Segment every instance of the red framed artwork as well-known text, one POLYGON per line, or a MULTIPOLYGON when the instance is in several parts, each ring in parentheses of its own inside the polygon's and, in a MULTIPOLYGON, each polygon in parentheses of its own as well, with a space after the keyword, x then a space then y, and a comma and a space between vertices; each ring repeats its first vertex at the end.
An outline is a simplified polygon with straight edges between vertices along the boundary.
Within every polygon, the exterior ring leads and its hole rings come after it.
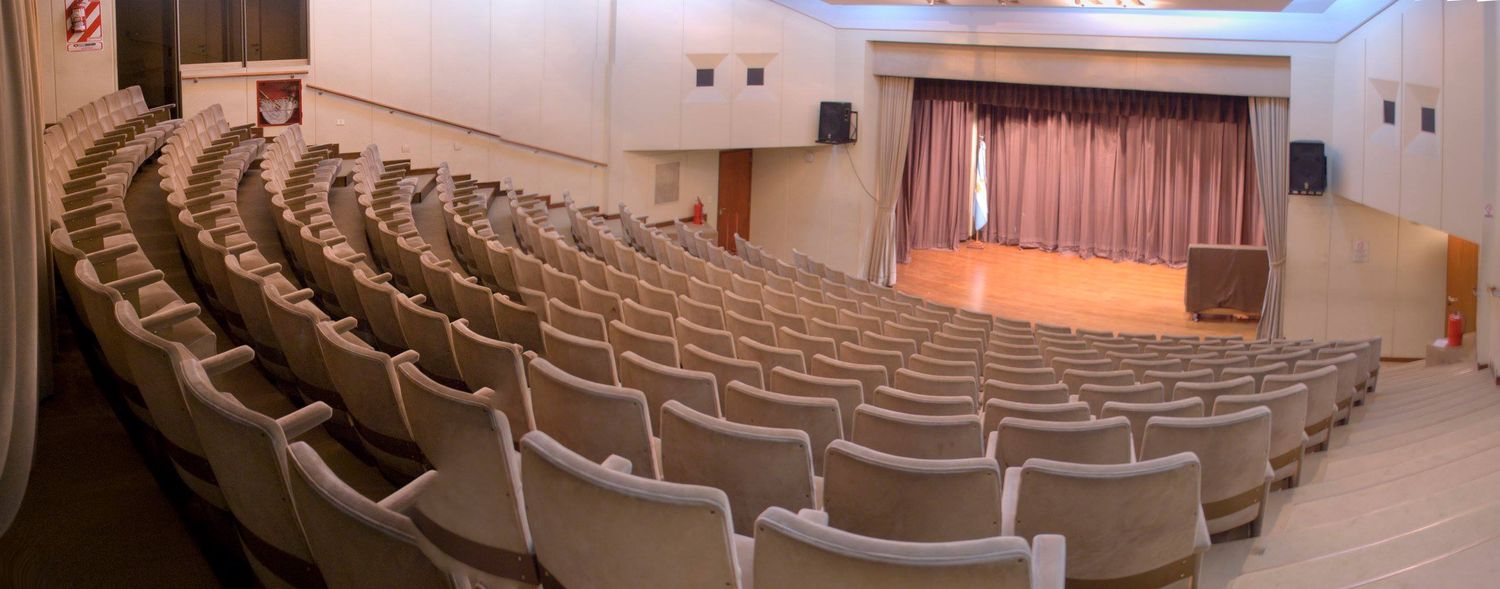
POLYGON ((303 114, 302 107, 302 80, 296 79, 256 80, 257 124, 261 127, 283 126, 301 123, 303 114))

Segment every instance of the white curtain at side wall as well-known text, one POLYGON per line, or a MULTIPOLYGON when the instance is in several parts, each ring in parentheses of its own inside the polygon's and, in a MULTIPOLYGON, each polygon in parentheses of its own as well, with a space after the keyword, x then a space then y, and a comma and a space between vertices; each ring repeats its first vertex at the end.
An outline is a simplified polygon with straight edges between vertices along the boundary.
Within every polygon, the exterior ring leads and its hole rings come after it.
POLYGON ((905 77, 891 77, 879 76, 878 127, 876 150, 876 194, 877 206, 866 276, 870 281, 884 285, 893 285, 896 280, 895 212, 900 196, 911 132, 911 116, 914 79, 905 77))
POLYGON ((1265 239, 1269 255, 1270 269, 1257 336, 1261 338, 1278 338, 1283 336, 1283 306, 1282 287, 1284 280, 1287 246, 1287 216, 1289 192, 1289 150, 1288 127, 1289 103, 1287 98, 1251 97, 1249 101, 1249 121, 1256 167, 1257 187, 1265 220, 1265 239))
POLYGON ((42 182, 40 102, 37 71, 36 2, 32 0, 0 0, 0 81, 0 152, 0 255, 0 307, 6 315, 0 321, 0 535, 8 529, 18 511, 25 490, 33 452, 38 384, 39 282, 43 251, 40 240, 42 182))

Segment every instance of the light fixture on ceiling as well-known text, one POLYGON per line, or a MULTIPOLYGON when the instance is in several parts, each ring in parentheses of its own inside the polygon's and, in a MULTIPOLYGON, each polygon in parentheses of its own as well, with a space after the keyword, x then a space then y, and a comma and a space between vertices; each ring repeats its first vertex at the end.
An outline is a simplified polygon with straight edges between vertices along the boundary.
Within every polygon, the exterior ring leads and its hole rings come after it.
POLYGON ((1082 7, 1091 7, 1130 8, 1143 8, 1147 7, 1145 0, 1073 0, 1075 6, 1082 7))

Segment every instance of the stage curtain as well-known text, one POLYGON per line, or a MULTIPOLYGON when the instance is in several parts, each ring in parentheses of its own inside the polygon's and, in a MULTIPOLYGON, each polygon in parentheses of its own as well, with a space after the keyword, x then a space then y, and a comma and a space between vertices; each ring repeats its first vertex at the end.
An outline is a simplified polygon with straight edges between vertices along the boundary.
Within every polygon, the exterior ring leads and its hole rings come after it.
POLYGON ((1259 198, 1264 215, 1264 231, 1270 266, 1260 321, 1257 334, 1259 338, 1278 338, 1283 336, 1283 308, 1282 285, 1284 278, 1287 243, 1286 221, 1289 195, 1289 101, 1285 98, 1249 98, 1249 119, 1254 148, 1259 198))
MULTIPOLYGON (((1249 133, 1247 99, 1239 97, 920 79, 914 92, 914 112, 924 112, 929 103, 973 105, 979 135, 988 145, 989 224, 978 236, 984 241, 1116 259, 1184 266, 1189 243, 1260 245, 1264 240, 1249 133)), ((912 192, 911 198, 943 201, 924 205, 930 209, 967 208, 968 189, 945 192, 912 192)), ((912 217, 911 237, 943 229, 924 217, 912 217)), ((910 186, 922 186, 920 171, 936 177, 930 166, 910 165, 910 186)), ((947 243, 928 245, 911 239, 912 247, 953 247, 947 243)))
POLYGON ((0 158, 5 171, 0 178, 0 244, 0 305, 9 315, 0 325, 0 535, 12 524, 25 491, 33 453, 39 374, 40 289, 43 285, 42 208, 41 120, 38 75, 37 3, 30 0, 0 0, 0 70, 6 83, 0 86, 0 158))
POLYGON ((909 250, 937 248, 951 249, 971 234, 974 143, 975 105, 963 102, 925 100, 913 103, 911 117, 911 135, 903 188, 896 215, 898 259, 903 263, 909 262, 909 250))
POLYGON ((871 239, 871 249, 866 270, 866 278, 875 283, 889 286, 896 281, 897 250, 895 212, 900 197, 910 136, 912 102, 914 79, 910 78, 880 76, 878 80, 879 88, 878 117, 876 139, 876 214, 871 239))

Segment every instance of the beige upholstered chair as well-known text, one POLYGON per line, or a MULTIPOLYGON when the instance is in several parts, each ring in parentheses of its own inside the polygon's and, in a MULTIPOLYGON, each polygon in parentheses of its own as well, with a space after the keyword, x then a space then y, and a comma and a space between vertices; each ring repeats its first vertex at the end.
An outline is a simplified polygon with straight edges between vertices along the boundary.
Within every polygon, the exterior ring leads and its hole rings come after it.
POLYGON ((1277 363, 1263 364, 1252 366, 1230 367, 1226 368, 1219 374, 1219 381, 1229 381, 1244 376, 1248 376, 1254 379, 1254 387, 1255 391, 1261 390, 1264 378, 1269 375, 1287 374, 1291 372, 1289 363, 1275 362, 1277 363))
POLYGON ((595 313, 601 316, 607 321, 619 320, 623 319, 621 308, 623 302, 620 295, 601 288, 587 282, 580 282, 580 309, 586 312, 595 313))
POLYGON ((617 367, 620 361, 620 355, 627 353, 634 353, 657 364, 672 367, 679 366, 678 345, 676 340, 670 337, 656 335, 629 327, 618 319, 609 323, 609 342, 616 355, 617 367))
MULTIPOLYGON (((731 357, 738 357, 739 353, 735 345, 735 336, 727 331, 703 326, 687 320, 687 318, 677 318, 672 327, 676 332, 676 345, 683 349, 692 344, 715 354, 731 357)), ((681 348, 677 353, 681 356, 681 348)))
POLYGON ((545 586, 645 588, 672 587, 746 587, 753 542, 734 533, 730 501, 723 491, 708 487, 667 482, 634 475, 639 466, 614 456, 602 463, 577 454, 542 432, 531 432, 522 439, 522 475, 528 520, 545 586))
POLYGON ((998 399, 1020 403, 1041 404, 1066 403, 1070 401, 1070 395, 1068 385, 1060 383, 1032 385, 1028 384, 1016 384, 994 380, 984 382, 983 399, 986 403, 992 399, 998 399))
POLYGON ((1143 383, 1158 382, 1163 384, 1167 399, 1174 398, 1174 391, 1177 384, 1184 382, 1209 383, 1214 382, 1215 378, 1212 370, 1205 369, 1186 371, 1162 371, 1150 370, 1145 372, 1138 381, 1143 383))
POLYGON ((1134 462, 1135 454, 1129 421, 1120 417, 1076 422, 1045 421, 1008 417, 999 422, 996 432, 989 437, 989 451, 1004 469, 1025 464, 1028 459, 1039 458, 1079 464, 1116 464, 1134 462))
POLYGON ((718 386, 713 373, 689 370, 655 362, 631 352, 620 355, 619 371, 622 386, 643 392, 647 401, 648 413, 654 431, 660 431, 661 406, 670 401, 677 401, 685 407, 716 418, 721 415, 718 386))
POLYGON ((869 589, 892 589, 923 586, 965 589, 1004 587, 1062 588, 1064 581, 1064 541, 1060 535, 1037 535, 1029 550, 1024 538, 1000 537, 948 542, 902 542, 857 535, 827 525, 827 513, 807 511, 794 515, 791 511, 772 506, 755 521, 754 579, 756 588, 795 589, 819 589, 829 587, 857 587, 869 589))
POLYGON ((995 381, 1018 385, 1047 385, 1060 383, 1057 372, 1052 368, 1043 367, 1033 368, 1013 368, 1000 365, 989 365, 984 368, 983 378, 987 381, 995 381))
POLYGON ((915 340, 905 338, 885 336, 879 333, 866 331, 861 334, 861 346, 874 349, 899 352, 902 356, 904 364, 906 358, 917 353, 919 343, 915 340))
POLYGON ((844 441, 835 441, 827 449, 823 507, 832 527, 863 536, 911 542, 942 542, 999 536, 1001 529, 1000 494, 1000 471, 993 460, 982 458, 934 460, 896 456, 844 441))
POLYGON ((607 324, 605 319, 601 314, 585 311, 554 297, 547 300, 546 305, 546 318, 549 325, 565 333, 578 337, 603 342, 607 341, 607 324))
POLYGON ((627 325, 638 330, 663 336, 675 337, 674 318, 672 314, 646 307, 633 300, 628 299, 621 302, 621 320, 627 325))
POLYGON ((767 345, 777 345, 776 325, 771 322, 751 318, 733 311, 725 312, 726 330, 733 334, 734 338, 746 337, 767 345))
POLYGON ((891 385, 896 388, 920 394, 936 396, 959 396, 977 399, 977 391, 975 379, 968 376, 937 376, 904 368, 896 371, 891 385))
POLYGON ((1231 367, 1247 367, 1251 366, 1251 362, 1249 358, 1242 356, 1232 356, 1230 357, 1216 357, 1204 359, 1193 359, 1188 362, 1188 370, 1208 369, 1213 371, 1216 381, 1224 369, 1231 367))
POLYGON ((723 296, 726 321, 728 312, 734 312, 739 314, 743 317, 758 320, 764 320, 765 316, 763 309, 763 305, 759 300, 741 296, 733 292, 726 291, 723 296))
POLYGON ((1161 372, 1182 372, 1185 367, 1185 362, 1175 359, 1159 358, 1155 359, 1121 359, 1117 368, 1125 370, 1130 370, 1135 373, 1137 382, 1145 382, 1145 374, 1152 371, 1161 372))
POLYGON ((1218 397, 1225 395, 1237 395, 1254 394, 1256 391, 1254 379, 1248 376, 1244 376, 1231 380, 1212 382, 1179 382, 1172 393, 1172 401, 1190 397, 1198 397, 1203 399, 1205 408, 1211 408, 1218 397))
POLYGON ((1105 404, 1111 402, 1138 403, 1159 403, 1165 401, 1165 391, 1160 382, 1123 385, 1111 385, 1085 384, 1080 389, 1077 400, 1087 403, 1094 415, 1100 415, 1105 404))
POLYGON ((766 345, 746 337, 741 336, 736 341, 736 357, 741 359, 750 360, 761 364, 764 374, 769 375, 772 370, 777 367, 784 367, 797 372, 806 372, 806 366, 803 354, 800 350, 766 345))
POLYGON ((807 434, 801 430, 764 427, 736 423, 700 413, 673 399, 662 406, 661 451, 663 480, 720 489, 728 496, 736 531, 742 535, 752 535, 755 516, 772 506, 790 509, 810 509, 817 505, 810 443, 807 434))
POLYGON ((419 354, 418 365, 431 376, 450 387, 468 390, 468 385, 463 382, 453 353, 451 327, 448 317, 442 313, 424 308, 420 304, 423 296, 411 297, 395 296, 397 316, 404 337, 411 349, 419 354))
POLYGON ((1274 474, 1269 464, 1272 414, 1267 407, 1253 407, 1235 413, 1202 418, 1152 417, 1147 425, 1141 450, 1141 460, 1162 458, 1179 453, 1194 453, 1201 464, 1200 498, 1209 533, 1216 534, 1249 524, 1253 536, 1259 534, 1267 496, 1274 474))
POLYGON ((397 368, 402 382, 402 400, 413 436, 438 473, 406 513, 421 533, 420 541, 428 545, 427 552, 447 570, 460 570, 469 581, 501 586, 539 582, 532 560, 532 551, 522 499, 519 462, 507 416, 495 410, 492 390, 483 389, 473 394, 445 387, 425 376, 409 363, 397 368))
POLYGON ((759 363, 718 354, 706 350, 689 343, 682 348, 681 359, 683 369, 713 374, 717 383, 720 405, 722 407, 725 390, 731 382, 739 381, 757 388, 764 388, 765 376, 759 363))
POLYGON ((465 382, 477 389, 487 388, 492 391, 487 400, 494 410, 501 412, 506 416, 515 442, 519 442, 520 436, 531 429, 530 393, 526 383, 524 360, 525 350, 519 345, 487 338, 470 330, 467 321, 461 319, 453 323, 453 340, 455 356, 465 382))
POLYGON ((1253 395, 1229 395, 1218 397, 1214 407, 1213 415, 1226 415, 1254 407, 1266 407, 1271 413, 1272 424, 1269 457, 1270 466, 1274 472, 1273 484, 1286 479, 1289 487, 1295 487, 1300 481, 1302 463, 1308 437, 1305 432, 1308 388, 1305 384, 1298 383, 1281 389, 1253 395))
POLYGON ((989 399, 983 407, 983 430, 987 435, 995 431, 1002 420, 1009 417, 1042 421, 1053 421, 1066 422, 1089 421, 1093 418, 1088 405, 1082 402, 1043 404, 1035 404, 1007 401, 999 399, 989 399))
POLYGON ((1356 386, 1361 368, 1359 356, 1353 353, 1347 353, 1334 357, 1323 358, 1316 360, 1299 360, 1294 368, 1294 372, 1304 372, 1314 370, 1326 366, 1333 366, 1337 368, 1338 374, 1337 394, 1334 400, 1338 410, 1335 416, 1335 422, 1343 423, 1349 418, 1356 396, 1356 386))
POLYGON ((615 354, 611 346, 606 342, 572 335, 554 327, 550 324, 542 324, 541 329, 545 350, 544 357, 559 368, 581 378, 601 384, 614 385, 618 383, 615 361, 615 354))
POLYGON ((948 459, 980 457, 984 454, 980 418, 975 414, 935 416, 910 414, 863 404, 854 411, 853 426, 850 439, 858 445, 894 455, 926 459, 948 459))
POLYGON ((1160 459, 1131 464, 1085 465, 1035 459, 1020 467, 1005 471, 1003 535, 1032 536, 1039 533, 1056 533, 1068 538, 1066 575, 1070 581, 1086 582, 1091 586, 1156 586, 1187 579, 1193 585, 1199 584, 1201 556, 1211 545, 1200 505, 1199 490, 1200 469, 1196 456, 1184 453, 1160 459))
POLYGON ((997 351, 989 351, 984 357, 985 369, 989 370, 990 365, 1001 368, 1017 368, 1034 369, 1045 368, 1045 363, 1040 355, 1016 355, 1008 354, 997 351))
POLYGON ((1134 373, 1128 370, 1105 370, 1101 371, 1070 369, 1062 373, 1061 380, 1068 388, 1071 395, 1079 395, 1082 387, 1088 385, 1121 386, 1128 386, 1136 383, 1134 373))
POLYGON ((872 365, 884 367, 888 379, 893 378, 896 371, 904 368, 905 358, 900 351, 871 348, 846 342, 841 344, 838 358, 843 361, 864 365, 872 365))
POLYGON ((726 388, 723 409, 726 420, 753 426, 802 430, 807 434, 811 448, 815 473, 822 475, 824 463, 824 449, 831 443, 844 437, 844 430, 837 401, 825 398, 801 397, 776 393, 735 381, 726 388))
POLYGON ((800 351, 803 356, 804 366, 809 365, 813 356, 818 355, 837 357, 837 342, 831 338, 811 336, 804 332, 795 331, 787 327, 780 327, 777 332, 777 342, 780 347, 800 351))
POLYGON ((368 346, 347 332, 348 323, 321 322, 317 327, 318 342, 336 389, 348 408, 349 414, 365 450, 374 458, 382 473, 393 480, 407 480, 423 472, 426 460, 412 439, 400 405, 395 364, 415 361, 417 353, 409 350, 393 358, 368 346))
MULTIPOLYGON (((974 361, 956 361, 937 358, 920 353, 908 357, 905 366, 908 370, 934 376, 944 376, 967 377, 976 382, 976 387, 980 376, 979 366, 974 361)), ((931 344, 924 344, 930 347, 931 344)))
POLYGON ((863 403, 864 395, 861 381, 814 376, 791 370, 784 366, 777 366, 769 370, 769 390, 782 394, 801 397, 834 399, 839 404, 842 424, 853 424, 855 408, 863 403))
POLYGON ((449 579, 434 566, 419 546, 420 532, 408 516, 403 515, 438 475, 432 471, 377 502, 371 501, 341 481, 311 446, 301 441, 290 443, 287 449, 290 493, 310 550, 329 588, 367 588, 449 587, 449 579))
POLYGON ((722 307, 709 305, 684 296, 679 295, 678 305, 678 317, 687 319, 699 325, 713 329, 725 330, 725 320, 722 307))
POLYGON ((1138 457, 1146 426, 1150 419, 1157 416, 1176 417, 1202 417, 1207 414, 1201 397, 1190 397, 1176 401, 1145 403, 1130 403, 1115 401, 1106 402, 1098 415, 1100 419, 1116 417, 1124 417, 1130 421, 1133 441, 1137 450, 1138 457))
POLYGON ((631 461, 635 474, 654 479, 658 473, 647 399, 642 391, 588 381, 566 372, 547 360, 538 358, 529 363, 528 374, 532 395, 532 405, 537 430, 542 431, 574 451, 598 463, 612 455, 618 455, 631 461))
POLYGON ((878 365, 862 364, 836 359, 822 355, 816 355, 811 358, 809 370, 812 375, 826 378, 849 379, 860 381, 865 395, 865 401, 870 402, 872 392, 879 387, 888 385, 889 379, 885 367, 878 365))
POLYGON ((1286 375, 1273 375, 1265 377, 1261 392, 1265 393, 1297 384, 1304 384, 1308 389, 1304 431, 1307 435, 1306 446, 1309 450, 1316 448, 1326 450, 1333 422, 1338 412, 1336 401, 1339 373, 1337 366, 1324 366, 1316 369, 1298 372, 1286 375))
POLYGON ((866 397, 870 405, 884 409, 914 415, 943 416, 972 416, 976 414, 976 407, 973 398, 952 396, 936 396, 913 393, 885 386, 878 386, 866 397))

